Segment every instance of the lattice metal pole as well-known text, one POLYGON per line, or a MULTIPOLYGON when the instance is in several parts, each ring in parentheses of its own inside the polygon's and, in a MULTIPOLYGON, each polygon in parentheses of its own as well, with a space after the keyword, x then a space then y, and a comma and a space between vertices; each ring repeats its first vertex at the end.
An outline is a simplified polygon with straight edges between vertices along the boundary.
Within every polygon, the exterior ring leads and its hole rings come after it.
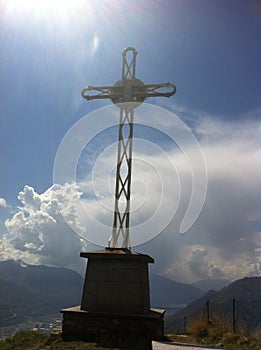
MULTIPOLYGON (((130 238, 129 234, 130 218, 130 207, 131 185, 132 155, 133 131, 133 126, 134 110, 130 103, 120 107, 120 121, 119 126, 118 149, 117 169, 116 176, 114 211, 113 230, 109 242, 109 247, 117 248, 120 234, 122 237, 122 248, 130 248, 130 238), (124 128, 128 129, 127 136, 126 138, 123 133, 124 128), (120 209, 121 204, 125 206, 124 211, 120 209)), ((136 67, 136 57, 137 53, 135 49, 130 48, 123 51, 122 75, 122 81, 129 79, 135 79, 136 67), (132 54, 131 60, 128 60, 127 55, 130 50, 132 54)), ((128 100, 129 91, 125 91, 124 101, 128 100)))
POLYGON ((131 186, 132 156, 133 130, 134 108, 140 105, 146 98, 160 96, 169 97, 175 94, 177 88, 171 83, 144 85, 143 82, 135 77, 136 71, 136 60, 137 52, 134 48, 130 47, 123 51, 122 74, 122 79, 116 82, 114 86, 101 86, 97 87, 89 86, 82 90, 82 95, 86 100, 99 99, 111 99, 120 109, 119 135, 118 140, 118 150, 116 178, 113 226, 112 233, 108 243, 109 248, 118 248, 120 235, 122 239, 122 248, 131 249, 129 230, 130 224, 130 208, 131 186), (92 91, 96 91, 99 93, 95 95, 88 94, 92 91), (169 90, 167 91, 158 91, 161 89, 169 90))

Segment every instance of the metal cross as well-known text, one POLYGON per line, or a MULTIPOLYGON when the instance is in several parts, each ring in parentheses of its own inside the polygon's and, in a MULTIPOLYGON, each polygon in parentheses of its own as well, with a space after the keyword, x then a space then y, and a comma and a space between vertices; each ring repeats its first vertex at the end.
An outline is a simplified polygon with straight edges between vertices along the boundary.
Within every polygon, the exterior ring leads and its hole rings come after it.
POLYGON ((122 69, 122 79, 118 81, 112 86, 98 86, 100 87, 88 86, 82 90, 82 97, 87 100, 100 99, 109 99, 120 108, 119 136, 118 137, 118 152, 116 176, 114 211, 113 227, 112 234, 108 243, 108 248, 117 248, 120 234, 122 238, 122 248, 131 249, 129 232, 130 218, 131 171, 132 167, 132 151, 133 129, 134 108, 140 105, 146 98, 160 96, 169 97, 175 94, 176 88, 173 84, 167 83, 146 85, 140 80, 135 77, 136 69, 136 61, 137 51, 131 47, 127 47, 122 54, 123 58, 122 69), (88 94, 91 92, 99 92, 96 94, 88 94), (123 210, 121 209, 123 204, 123 210))

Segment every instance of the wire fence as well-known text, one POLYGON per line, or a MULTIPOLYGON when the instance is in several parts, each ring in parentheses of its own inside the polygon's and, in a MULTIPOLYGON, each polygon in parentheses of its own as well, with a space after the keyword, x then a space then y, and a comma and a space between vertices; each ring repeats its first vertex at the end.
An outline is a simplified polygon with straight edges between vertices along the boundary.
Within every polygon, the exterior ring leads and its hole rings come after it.
POLYGON ((242 328, 249 329, 255 329, 259 327, 261 328, 261 300, 247 300, 232 298, 230 302, 222 303, 216 303, 210 300, 207 301, 201 312, 194 314, 194 316, 184 316, 183 323, 183 329, 184 333, 187 333, 188 327, 190 322, 196 315, 201 317, 201 319, 205 320, 207 324, 215 324, 219 319, 223 321, 235 332, 242 328))

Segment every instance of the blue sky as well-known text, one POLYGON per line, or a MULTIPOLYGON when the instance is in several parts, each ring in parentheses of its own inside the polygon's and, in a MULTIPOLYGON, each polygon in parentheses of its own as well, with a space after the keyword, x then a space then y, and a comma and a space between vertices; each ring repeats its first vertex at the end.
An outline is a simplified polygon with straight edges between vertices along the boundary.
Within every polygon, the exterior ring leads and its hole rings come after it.
MULTIPOLYGON (((43 194, 53 185, 53 166, 58 147, 65 134, 80 118, 99 107, 109 105, 110 101, 83 101, 80 92, 85 85, 111 85, 121 78, 121 53, 125 47, 132 46, 138 51, 137 62, 137 77, 146 83, 173 82, 177 88, 177 93, 167 101, 162 98, 147 101, 161 106, 175 113, 195 131, 197 137, 208 150, 218 147, 215 162, 210 151, 209 173, 220 163, 224 172, 234 158, 222 163, 231 144, 248 150, 242 176, 249 165, 247 176, 255 176, 257 162, 260 158, 260 107, 261 85, 260 73, 261 49, 260 41, 261 25, 261 3, 256 0, 176 0, 136 1, 116 0, 110 1, 102 0, 98 2, 90 0, 64 1, 62 8, 58 1, 34 1, 2 0, 0 6, 0 104, 1 108, 0 121, 1 170, 0 197, 5 205, 0 206, 0 218, 2 222, 2 234, 8 232, 4 220, 13 218, 22 202, 16 198, 26 185, 32 187, 37 194, 43 194)), ((248 210, 244 207, 248 217, 252 215, 251 229, 246 227, 246 232, 260 232, 260 203, 256 200, 248 210)), ((183 246, 190 247, 191 258, 196 266, 195 257, 202 259, 206 257, 198 235, 198 241, 182 242, 183 246)), ((162 271, 171 275, 178 269, 172 261, 162 265, 162 271)), ((221 257, 224 251, 217 253, 218 238, 213 238, 208 246, 216 249, 212 254, 221 257)), ((155 254, 153 244, 142 248, 155 254)), ((232 197, 226 199, 230 206, 239 199, 232 197)), ((32 242, 27 240, 21 251, 25 252, 32 242)), ((247 191, 250 184, 246 184, 246 196, 252 196, 254 190, 247 191)), ((259 250, 259 236, 255 236, 258 243, 250 249, 259 250)), ((201 276, 199 272, 194 271, 193 279, 201 276)), ((201 225, 196 230, 210 230, 201 225)), ((155 144, 158 135, 153 135, 155 144)), ((190 275, 187 271, 185 281, 190 275)), ((239 275, 231 273, 232 278, 239 275)))

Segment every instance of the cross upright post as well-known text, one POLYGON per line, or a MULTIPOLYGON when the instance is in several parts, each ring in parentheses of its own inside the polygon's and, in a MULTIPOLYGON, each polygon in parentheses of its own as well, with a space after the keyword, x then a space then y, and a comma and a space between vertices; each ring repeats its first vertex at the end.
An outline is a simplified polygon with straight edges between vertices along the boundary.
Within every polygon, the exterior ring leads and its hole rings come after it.
POLYGON ((131 47, 127 47, 122 54, 123 58, 122 65, 122 79, 118 81, 112 86, 98 86, 100 87, 88 86, 82 90, 82 97, 87 100, 100 99, 109 99, 120 108, 120 116, 118 136, 118 149, 116 178, 114 208, 113 223, 112 233, 108 243, 108 248, 114 249, 119 247, 119 237, 121 236, 122 240, 122 244, 121 248, 127 249, 131 249, 129 229, 130 225, 130 207, 131 185, 132 159, 133 128, 134 114, 134 109, 140 105, 146 98, 160 96, 169 97, 175 94, 176 88, 174 85, 169 83, 145 85, 142 81, 136 78, 136 61, 137 51, 131 47), (94 90, 99 93, 93 94, 94 90))

